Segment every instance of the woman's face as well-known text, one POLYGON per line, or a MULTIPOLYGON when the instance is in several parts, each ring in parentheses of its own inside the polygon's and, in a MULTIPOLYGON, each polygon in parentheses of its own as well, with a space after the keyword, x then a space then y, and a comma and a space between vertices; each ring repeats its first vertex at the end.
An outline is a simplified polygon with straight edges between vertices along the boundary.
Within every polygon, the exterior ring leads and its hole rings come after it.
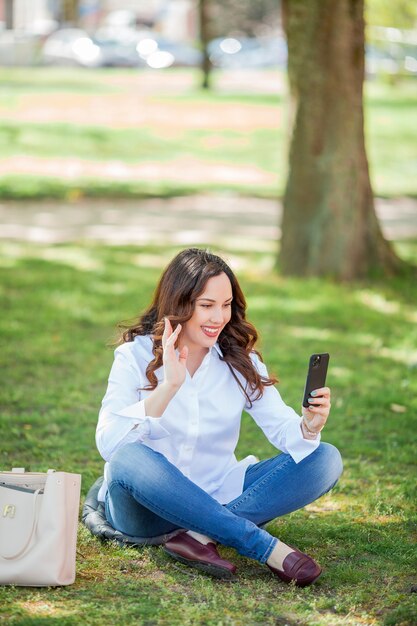
POLYGON ((231 318, 232 286, 230 280, 224 272, 209 279, 202 294, 197 298, 194 311, 192 317, 184 324, 180 339, 180 343, 181 347, 187 345, 191 353, 203 348, 211 348, 216 342, 220 333, 231 318))

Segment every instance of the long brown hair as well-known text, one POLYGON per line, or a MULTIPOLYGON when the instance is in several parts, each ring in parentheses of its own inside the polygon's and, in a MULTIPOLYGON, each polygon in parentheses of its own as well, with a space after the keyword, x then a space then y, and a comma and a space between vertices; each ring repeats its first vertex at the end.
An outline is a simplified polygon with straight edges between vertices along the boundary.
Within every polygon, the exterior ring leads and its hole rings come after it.
POLYGON ((164 317, 169 318, 174 330, 178 324, 184 325, 191 317, 194 311, 196 299, 202 294, 209 279, 222 273, 226 274, 231 282, 233 298, 231 305, 231 318, 220 334, 218 342, 223 354, 222 360, 226 362, 250 404, 262 396, 264 387, 274 385, 277 381, 276 377, 262 377, 254 366, 250 357, 251 352, 255 352, 262 361, 261 355, 254 347, 258 338, 258 334, 254 326, 246 320, 246 302, 238 281, 233 272, 223 259, 203 249, 191 248, 182 251, 171 261, 164 271, 155 290, 152 302, 142 315, 131 325, 118 324, 122 334, 118 344, 133 341, 136 335, 151 335, 153 340, 153 349, 154 359, 147 365, 146 374, 150 384, 145 389, 153 389, 159 384, 154 371, 162 366, 162 336, 164 328, 164 317), (246 381, 245 389, 233 370, 240 373, 246 381))

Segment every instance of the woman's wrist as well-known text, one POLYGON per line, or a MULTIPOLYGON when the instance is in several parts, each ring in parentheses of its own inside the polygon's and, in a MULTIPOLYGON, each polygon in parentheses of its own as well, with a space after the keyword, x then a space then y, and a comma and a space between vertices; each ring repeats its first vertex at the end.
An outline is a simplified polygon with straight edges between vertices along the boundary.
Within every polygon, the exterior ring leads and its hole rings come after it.
POLYGON ((164 380, 159 386, 166 391, 171 394, 175 394, 180 388, 182 385, 182 383, 180 384, 170 382, 166 380, 164 380))
POLYGON ((321 431, 321 429, 318 431, 314 431, 310 429, 305 420, 303 416, 301 423, 301 427, 302 433, 304 438, 307 439, 313 440, 317 438, 321 431))
POLYGON ((146 416, 161 417, 168 405, 179 389, 181 385, 173 385, 164 381, 160 384, 159 384, 145 400, 145 410, 146 416))

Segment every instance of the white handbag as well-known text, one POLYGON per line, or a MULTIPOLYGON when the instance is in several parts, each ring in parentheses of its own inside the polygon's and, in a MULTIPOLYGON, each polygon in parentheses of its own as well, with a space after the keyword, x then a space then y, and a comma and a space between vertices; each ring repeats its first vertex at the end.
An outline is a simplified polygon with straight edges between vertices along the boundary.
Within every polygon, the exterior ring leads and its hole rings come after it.
POLYGON ((12 472, 0 472, 0 585, 41 586, 71 585, 75 579, 75 568, 77 533, 81 480, 81 475, 50 470, 46 473, 25 473, 24 468, 13 468, 12 472))

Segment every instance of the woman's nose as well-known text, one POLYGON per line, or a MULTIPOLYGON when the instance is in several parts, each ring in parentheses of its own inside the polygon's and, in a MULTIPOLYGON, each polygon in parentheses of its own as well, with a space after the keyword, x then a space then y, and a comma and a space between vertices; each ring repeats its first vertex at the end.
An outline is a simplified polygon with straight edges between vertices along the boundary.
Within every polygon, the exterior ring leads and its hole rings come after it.
POLYGON ((209 320, 216 324, 219 324, 223 322, 223 315, 221 310, 219 309, 213 309, 209 320))

